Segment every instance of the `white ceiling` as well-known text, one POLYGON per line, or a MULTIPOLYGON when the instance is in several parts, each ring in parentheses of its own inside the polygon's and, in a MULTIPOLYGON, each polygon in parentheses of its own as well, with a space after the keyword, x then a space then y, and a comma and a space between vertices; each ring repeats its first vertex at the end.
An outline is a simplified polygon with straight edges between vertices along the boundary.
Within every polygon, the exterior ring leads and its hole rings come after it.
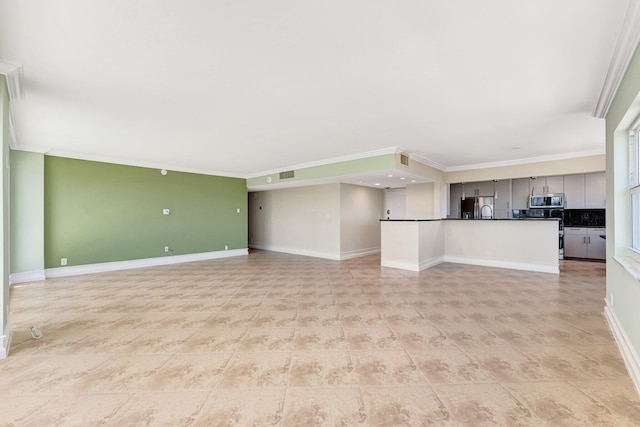
POLYGON ((90 1, 0 0, 0 53, 2 60, 23 65, 26 98, 12 103, 18 149, 243 176, 304 163, 397 146, 449 168, 538 157, 604 151, 604 120, 592 117, 629 0, 514 0, 298 1, 90 1))

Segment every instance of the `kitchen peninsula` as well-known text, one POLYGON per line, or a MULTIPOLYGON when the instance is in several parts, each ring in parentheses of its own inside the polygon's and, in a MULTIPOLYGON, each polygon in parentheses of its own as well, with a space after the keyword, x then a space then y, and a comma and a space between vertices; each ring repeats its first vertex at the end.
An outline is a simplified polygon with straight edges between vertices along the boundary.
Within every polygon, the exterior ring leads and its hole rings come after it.
POLYGON ((449 262, 552 273, 559 274, 558 245, 558 219, 431 219, 417 220, 381 220, 381 266, 416 271, 420 271, 443 262, 449 262))

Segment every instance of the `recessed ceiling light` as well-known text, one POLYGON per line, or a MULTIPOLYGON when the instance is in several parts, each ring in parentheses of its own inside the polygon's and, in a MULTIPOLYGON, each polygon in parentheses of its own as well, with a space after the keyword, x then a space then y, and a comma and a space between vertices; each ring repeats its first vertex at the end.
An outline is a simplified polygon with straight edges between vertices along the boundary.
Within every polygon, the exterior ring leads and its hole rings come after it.
POLYGON ((363 182, 364 181, 360 180, 359 183, 362 184, 363 182))
POLYGON ((394 176, 392 174, 388 174, 387 177, 390 178, 394 176))
POLYGON ((417 181, 414 179, 412 179, 411 182, 414 183, 417 181))
POLYGON ((382 184, 378 183, 373 184, 376 186, 380 186, 382 184))
POLYGON ((518 145, 515 146, 513 146, 512 149, 519 149, 522 147, 518 145))
POLYGON ((405 180, 405 178, 403 177, 401 177, 400 180, 405 180))

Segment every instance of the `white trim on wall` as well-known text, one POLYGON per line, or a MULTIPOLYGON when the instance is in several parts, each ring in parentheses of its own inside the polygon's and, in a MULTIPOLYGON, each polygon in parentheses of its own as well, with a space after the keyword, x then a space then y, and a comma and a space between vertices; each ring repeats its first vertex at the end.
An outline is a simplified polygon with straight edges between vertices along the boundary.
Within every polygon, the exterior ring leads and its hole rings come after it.
POLYGON ((487 259, 462 257, 448 256, 444 255, 444 262, 456 263, 501 268, 530 271, 556 274, 560 274, 559 267, 555 266, 540 264, 517 262, 487 259))
POLYGON ((248 248, 232 250, 208 252, 191 254, 168 256, 135 260, 92 264, 45 269, 45 278, 52 278, 72 276, 86 274, 105 272, 147 267, 157 266, 181 263, 207 260, 224 258, 244 255, 248 255, 248 248))
POLYGON ((277 174, 280 172, 288 170, 298 170, 313 167, 328 165, 342 162, 362 159, 380 156, 383 155, 403 153, 402 149, 394 146, 382 149, 370 151, 332 158, 311 162, 287 166, 282 168, 269 170, 248 174, 244 176, 247 179, 257 178, 268 175, 277 174))
MULTIPOLYGON (((119 158, 114 158, 106 156, 72 152, 58 149, 54 149, 44 153, 42 153, 48 156, 69 158, 74 159, 106 163, 161 170, 166 169, 170 173, 173 171, 204 175, 208 175, 243 179, 246 177, 242 174, 206 170, 194 168, 188 168, 172 165, 138 161, 119 158)), ((32 151, 25 148, 20 147, 19 150, 24 151, 32 151)), ((39 153, 42 151, 34 151, 39 153)))
POLYGON ((381 252, 380 247, 374 247, 344 252, 340 253, 340 260, 346 260, 365 256, 377 254, 381 252))
POLYGON ((0 359, 5 359, 8 355, 8 344, 6 344, 8 340, 6 335, 2 335, 4 336, 0 336, 0 359))
POLYGON ((599 118, 604 118, 607 114, 613 100, 617 92, 633 56, 640 40, 640 2, 636 1, 629 1, 623 23, 614 50, 613 54, 593 116, 599 118))
POLYGON ((607 299, 605 297, 605 302, 604 315, 612 332, 613 336, 622 356, 628 372, 635 386, 637 392, 640 394, 640 358, 634 348, 624 330, 621 326, 614 312, 611 308, 607 299))
POLYGON ((3 359, 7 357, 9 353, 9 349, 11 341, 12 333, 12 328, 10 322, 8 320, 3 336, 0 336, 0 359, 3 359))
POLYGON ((46 280, 44 269, 39 271, 35 271, 16 273, 10 274, 9 278, 9 282, 11 285, 15 284, 31 282, 46 280))
POLYGON ((494 162, 468 165, 447 167, 444 170, 444 172, 454 172, 472 170, 483 169, 512 166, 525 165, 543 162, 563 160, 600 155, 605 155, 605 149, 598 149, 596 150, 542 156, 527 158, 494 162))
POLYGON ((248 247, 255 249, 283 253, 326 259, 340 261, 340 254, 314 251, 302 250, 295 248, 283 247, 279 246, 267 245, 262 245, 252 244, 248 247))
POLYGON ((382 267, 394 268, 418 272, 435 266, 444 262, 444 257, 437 257, 431 259, 425 260, 419 263, 411 263, 404 261, 385 260, 380 263, 382 267))

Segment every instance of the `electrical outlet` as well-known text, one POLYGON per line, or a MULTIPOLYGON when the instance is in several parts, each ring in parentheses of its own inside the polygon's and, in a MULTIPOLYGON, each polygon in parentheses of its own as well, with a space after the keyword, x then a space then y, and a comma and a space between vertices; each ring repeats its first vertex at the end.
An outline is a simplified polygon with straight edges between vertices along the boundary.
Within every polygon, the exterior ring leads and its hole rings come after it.
POLYGON ((61 258, 61 260, 60 265, 62 266, 66 266, 67 264, 67 258, 61 258))
POLYGON ((169 246, 165 246, 164 248, 164 252, 169 252, 170 250, 169 246))
POLYGON ((240 208, 237 208, 237 212, 239 215, 240 211, 240 208))
POLYGON ((228 245, 225 245, 225 251, 228 250, 228 245))
POLYGON ((164 208, 163 211, 163 215, 170 215, 170 209, 166 208, 164 208))

